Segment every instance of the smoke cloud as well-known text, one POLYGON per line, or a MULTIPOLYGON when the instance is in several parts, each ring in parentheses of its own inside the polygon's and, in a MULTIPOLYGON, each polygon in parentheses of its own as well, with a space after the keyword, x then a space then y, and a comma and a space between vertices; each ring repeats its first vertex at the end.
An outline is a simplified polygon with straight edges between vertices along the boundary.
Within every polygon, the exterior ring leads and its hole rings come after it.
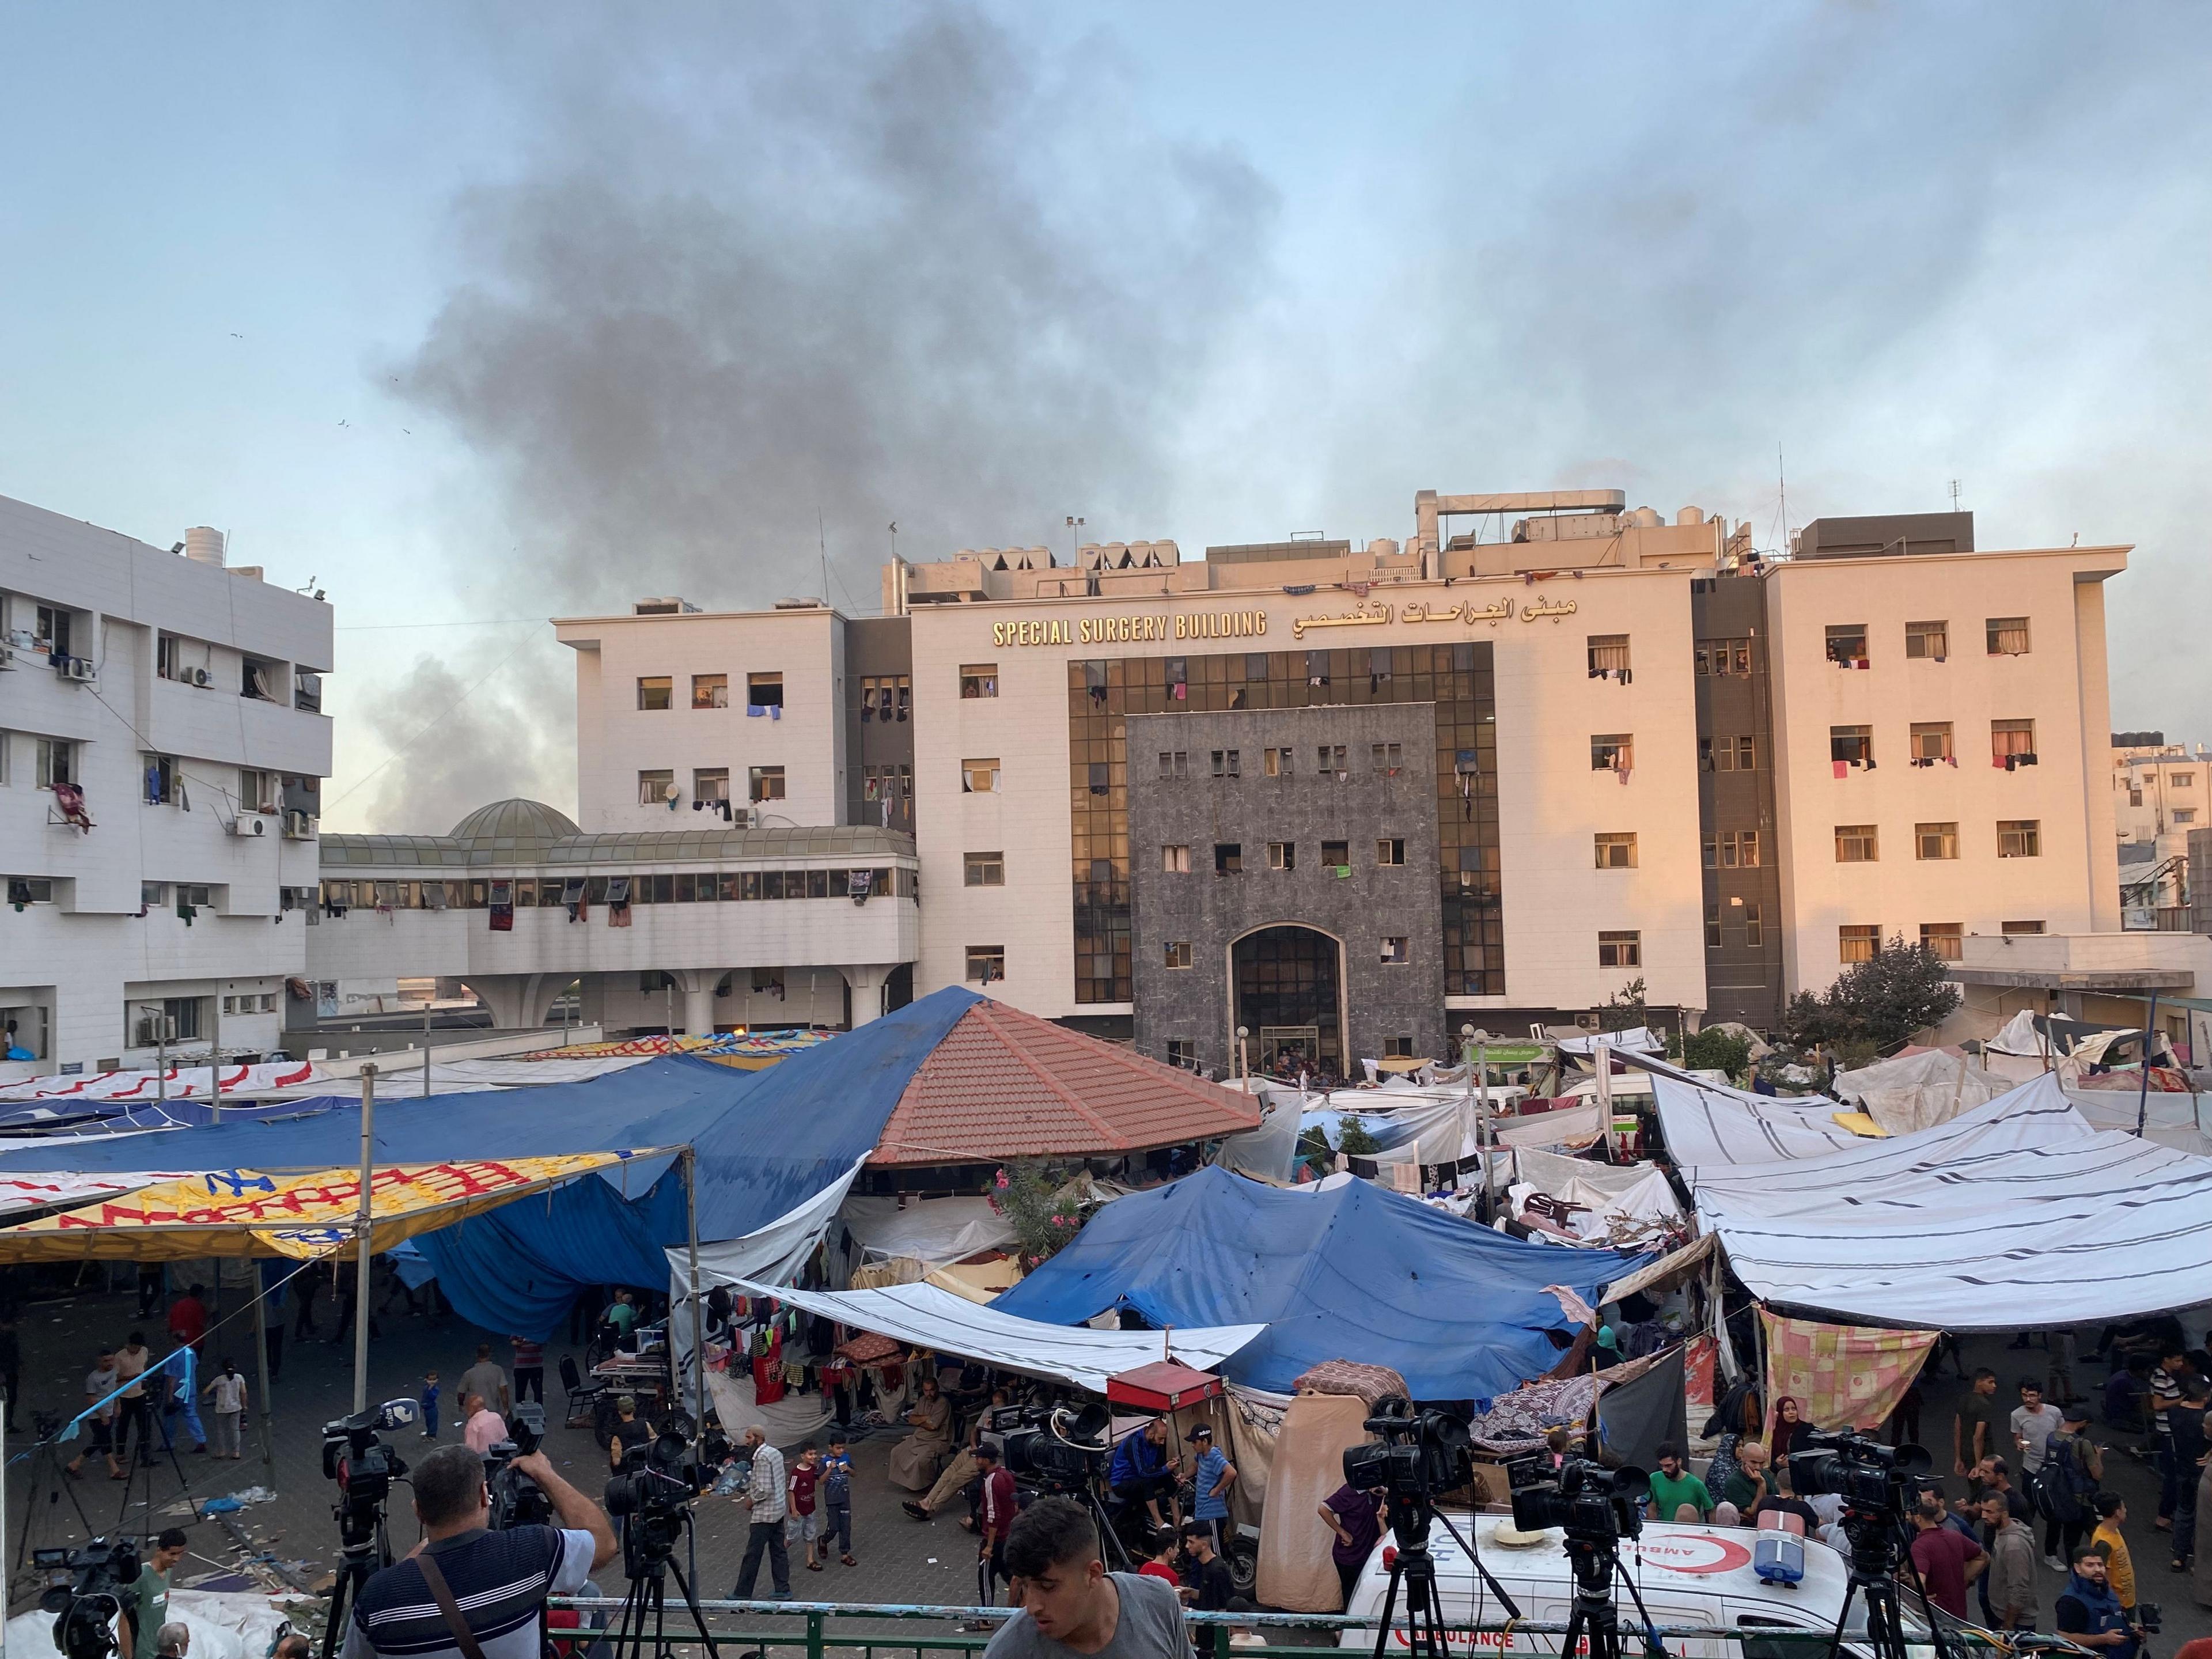
POLYGON ((368 702, 361 716, 375 739, 400 756, 363 786, 366 805, 356 796, 355 813, 374 828, 404 833, 443 834, 477 806, 514 795, 541 799, 569 811, 574 802, 574 684, 561 676, 573 671, 566 651, 556 646, 544 653, 523 653, 487 680, 482 670, 465 673, 432 657, 418 659, 382 696, 368 702), (562 711, 561 718, 548 720, 547 710, 562 711))

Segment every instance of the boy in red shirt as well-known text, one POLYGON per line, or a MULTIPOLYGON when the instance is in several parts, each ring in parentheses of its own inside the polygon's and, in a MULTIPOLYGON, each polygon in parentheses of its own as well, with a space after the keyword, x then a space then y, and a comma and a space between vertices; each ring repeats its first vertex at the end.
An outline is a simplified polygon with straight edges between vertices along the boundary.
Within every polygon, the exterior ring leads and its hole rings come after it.
POLYGON ((816 1493, 821 1474, 817 1443, 809 1439, 802 1443, 799 1458, 791 1468, 788 1482, 788 1511, 786 1528, 787 1543, 804 1543, 805 1565, 808 1570, 823 1571, 816 1549, 821 1532, 821 1518, 817 1510, 816 1493))

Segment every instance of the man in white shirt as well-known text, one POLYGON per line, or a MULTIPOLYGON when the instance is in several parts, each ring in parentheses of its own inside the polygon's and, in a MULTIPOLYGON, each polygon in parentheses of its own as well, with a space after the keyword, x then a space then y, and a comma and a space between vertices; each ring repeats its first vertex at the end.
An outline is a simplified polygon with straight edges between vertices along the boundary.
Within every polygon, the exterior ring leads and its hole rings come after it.
POLYGON ((757 1425, 747 1426, 742 1437, 751 1461, 748 1489, 733 1500, 749 1507, 750 1523, 746 1547, 731 1600, 750 1600, 763 1554, 769 1561, 774 1589, 771 1600, 791 1601, 790 1569, 783 1523, 789 1510, 785 1461, 778 1449, 767 1443, 764 1431, 757 1425))
POLYGON ((2058 1407, 2045 1403, 2039 1381, 2024 1378, 2019 1385, 2021 1405, 2010 1413, 2009 1425, 2025 1474, 2032 1476, 2042 1468, 2049 1437, 2063 1429, 2063 1418, 2058 1407))

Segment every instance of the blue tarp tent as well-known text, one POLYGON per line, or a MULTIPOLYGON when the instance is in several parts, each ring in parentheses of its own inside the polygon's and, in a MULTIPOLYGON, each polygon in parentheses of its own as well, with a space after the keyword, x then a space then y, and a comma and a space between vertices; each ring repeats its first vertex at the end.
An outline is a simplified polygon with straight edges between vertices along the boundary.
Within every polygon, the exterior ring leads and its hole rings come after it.
MULTIPOLYGON (((689 1146, 696 1150, 698 1226, 702 1243, 739 1237, 769 1224, 840 1180, 873 1147, 912 1074, 978 997, 951 987, 763 1071, 746 1072, 685 1056, 664 1057, 585 1082, 378 1103, 373 1127, 379 1164, 424 1163, 689 1146)), ((686 1241, 686 1211, 680 1170, 627 1164, 416 1240, 457 1310, 481 1326, 527 1336, 548 1335, 582 1285, 596 1283, 665 1284, 668 1271, 662 1250, 686 1241)), ((293 1170, 354 1166, 359 1160, 358 1105, 276 1121, 232 1123, 23 1148, 0 1157, 0 1170, 293 1170)))
POLYGON ((1224 1363, 1224 1374, 1247 1385, 1286 1394, 1302 1372, 1319 1361, 1342 1358, 1385 1364, 1401 1371, 1418 1400, 1487 1399, 1549 1370, 1562 1352, 1545 1333, 1571 1336, 1574 1328, 1546 1285, 1563 1285, 1595 1306, 1601 1286, 1632 1271, 1648 1257, 1522 1243, 1357 1179, 1327 1190, 1272 1188, 1212 1167, 1163 1188, 1117 1199, 1098 1212, 1075 1242, 994 1302, 994 1311, 1050 1323, 1075 1324, 1112 1308, 1133 1309, 1155 1327, 1267 1323, 1268 1332, 1224 1363))

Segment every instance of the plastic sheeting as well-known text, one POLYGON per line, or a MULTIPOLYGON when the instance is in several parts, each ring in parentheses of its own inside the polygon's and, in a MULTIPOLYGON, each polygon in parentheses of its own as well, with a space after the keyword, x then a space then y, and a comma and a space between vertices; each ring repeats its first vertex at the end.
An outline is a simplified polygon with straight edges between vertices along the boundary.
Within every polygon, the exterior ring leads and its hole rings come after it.
POLYGON ((1620 1055, 1633 1053, 1663 1054, 1667 1047, 1662 1035, 1645 1028, 1609 1033, 1565 1037, 1556 1042, 1560 1054, 1585 1059, 1594 1056, 1597 1046, 1601 1042, 1620 1055))
MULTIPOLYGON (((114 1071, 69 1076, 45 1075, 0 1086, 0 1103, 121 1101, 148 1103, 164 1095, 182 1098, 209 1096, 215 1080, 209 1066, 192 1067, 172 1066, 164 1073, 155 1068, 114 1071)), ((223 1066, 221 1079, 225 1094, 259 1092, 276 1088, 301 1085, 324 1077, 313 1063, 284 1061, 223 1066)))
POLYGON ((1547 1333, 1570 1338, 1573 1329, 1549 1286, 1561 1284, 1590 1302, 1602 1285, 1631 1271, 1644 1259, 1604 1249, 1568 1251, 1510 1238, 1361 1181, 1278 1191, 1212 1168, 1163 1187, 1117 1200, 1095 1216, 1077 1239, 998 1299, 994 1310, 1057 1324, 1075 1324, 1115 1308, 1133 1308, 1155 1327, 1207 1327, 1264 1322, 1268 1330, 1223 1367, 1230 1380, 1285 1394, 1307 1368, 1327 1359, 1353 1358, 1398 1369, 1419 1399, 1454 1400, 1495 1395, 1550 1370, 1562 1352, 1547 1333))
POLYGON ((1840 1103, 1823 1096, 1783 1097, 1763 1096, 1697 1079, 1663 1062, 1639 1057, 1630 1060, 1651 1073, 1655 1103, 1668 1152, 1678 1169, 1778 1163, 1822 1156, 1863 1143, 1833 1120, 1840 1103))
POLYGON ((1257 1323, 1176 1329, 1172 1333, 1074 1328, 1013 1316, 1005 1311, 1005 1297, 988 1308, 926 1282, 858 1291, 822 1292, 755 1285, 744 1288, 855 1328, 874 1332, 932 1350, 979 1359, 1000 1368, 1054 1380, 1103 1395, 1109 1376, 1161 1358, 1171 1346, 1172 1357, 1196 1369, 1212 1370, 1262 1334, 1257 1323))
POLYGON ((1686 1170, 1705 1226, 1718 1235, 1734 1271, 1761 1301, 1858 1320, 1957 1331, 2015 1328, 2027 1310, 2039 1324, 2100 1323, 2198 1304, 2212 1279, 2212 1163, 2130 1135, 2096 1129, 2080 1115, 2051 1076, 2015 1090, 1936 1128, 1816 1157, 1743 1169, 1710 1164, 1686 1170))
POLYGON ((954 1197, 902 1200, 879 1197, 848 1197, 839 1214, 868 1255, 884 1257, 910 1257, 927 1265, 957 1261, 980 1252, 1004 1248, 1014 1240, 1012 1224, 995 1211, 986 1197, 954 1197))
POLYGON ((1261 1090, 1262 1120, 1257 1127, 1225 1137, 1221 1140, 1215 1161, 1219 1166, 1276 1186, 1288 1185, 1291 1181, 1302 1124, 1301 1102, 1294 1091, 1261 1090))
POLYGON ((1856 1103, 1889 1135, 1905 1135, 1942 1123, 2015 1087, 2015 1079, 1983 1069, 1965 1056, 1935 1048, 1876 1061, 1867 1067, 1838 1073, 1832 1091, 1841 1101, 1856 1103))

